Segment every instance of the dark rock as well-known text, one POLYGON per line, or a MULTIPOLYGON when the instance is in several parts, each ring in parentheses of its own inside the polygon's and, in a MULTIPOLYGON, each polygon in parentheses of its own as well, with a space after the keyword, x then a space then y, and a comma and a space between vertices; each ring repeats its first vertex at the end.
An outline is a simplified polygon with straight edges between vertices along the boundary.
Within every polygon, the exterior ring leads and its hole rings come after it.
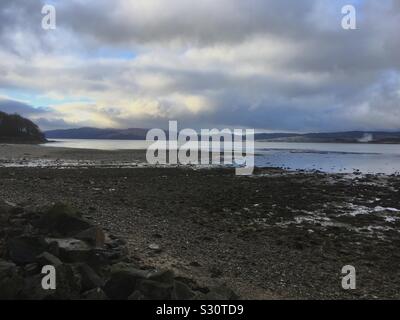
POLYGON ((46 244, 43 239, 44 238, 38 237, 23 236, 9 239, 7 246, 8 253, 12 261, 18 264, 24 264, 32 262, 35 262, 37 256, 41 253, 46 250, 46 244))
POLYGON ((117 248, 123 246, 127 245, 126 244, 126 241, 122 239, 112 239, 112 240, 107 242, 106 245, 111 248, 117 248))
POLYGON ((202 297, 206 300, 236 300, 239 298, 234 292, 234 291, 224 285, 220 286, 218 286, 210 289, 210 291, 206 294, 202 297))
POLYGON ((123 260, 124 259, 124 255, 123 257, 122 252, 115 250, 109 250, 111 251, 106 251, 105 250, 104 255, 106 258, 107 259, 113 263, 116 263, 123 260))
POLYGON ((56 267, 57 277, 57 285, 56 296, 58 300, 59 298, 66 299, 78 299, 82 288, 81 286, 82 280, 79 273, 75 270, 74 266, 63 264, 56 267))
POLYGON ((79 233, 75 236, 75 238, 86 241, 88 243, 96 247, 100 248, 104 247, 105 240, 105 236, 103 231, 100 228, 96 227, 92 227, 90 228, 85 230, 79 233))
POLYGON ((85 292, 82 294, 82 298, 86 300, 107 300, 107 296, 104 291, 100 288, 95 288, 85 292))
POLYGON ((102 250, 94 249, 84 241, 72 238, 65 238, 61 239, 57 238, 47 238, 46 241, 48 243, 57 243, 59 250, 59 256, 63 262, 73 263, 80 262, 84 262, 88 264, 93 267, 100 267, 107 264, 107 260, 102 250))
POLYGON ((172 284, 174 279, 174 272, 170 270, 160 270, 149 274, 147 278, 150 280, 165 283, 172 284))
POLYGON ((145 296, 139 291, 137 290, 133 292, 128 298, 128 300, 145 300, 145 296))
POLYGON ((120 263, 113 264, 110 269, 111 273, 111 274, 121 272, 125 272, 129 273, 135 277, 138 278, 142 279, 146 279, 149 275, 149 271, 141 269, 131 263, 119 262, 120 263))
POLYGON ((223 272, 217 268, 215 267, 211 267, 209 270, 211 274, 210 274, 212 278, 218 278, 222 276, 223 272))
POLYGON ((0 259, 0 300, 11 299, 16 299, 20 291, 23 284, 23 278, 19 275, 17 270, 17 266, 13 263, 6 261, 0 259))
POLYGON ((45 252, 37 256, 37 259, 36 259, 40 267, 47 265, 57 266, 62 264, 61 260, 57 257, 53 255, 48 252, 45 252))
POLYGON ((174 281, 173 289, 172 294, 172 299, 177 300, 190 300, 194 298, 195 294, 185 283, 178 281, 174 281))
POLYGON ((59 247, 57 242, 50 242, 49 244, 48 242, 47 248, 47 252, 48 252, 54 255, 55 256, 59 257, 60 253, 59 247))
MULTIPOLYGON (((90 300, 121 299, 139 300, 150 299, 158 300, 163 299, 187 300, 194 299, 221 299, 228 300, 237 298, 233 291, 225 287, 219 287, 209 290, 207 289, 200 294, 195 282, 190 282, 190 279, 176 278, 172 270, 161 270, 155 271, 143 270, 132 264, 127 251, 126 242, 111 235, 106 244, 104 232, 97 227, 93 226, 67 205, 59 204, 42 213, 33 211, 28 214, 28 210, 0 202, 0 213, 6 222, 3 229, 0 224, 0 254, 10 258, 14 263, 0 260, 0 299, 86 299, 90 300), (53 265, 56 269, 57 290, 46 290, 42 288, 42 280, 45 275, 41 273, 41 268, 45 265, 53 265), (109 275, 106 281, 102 278, 105 274, 109 275), (115 263, 116 259, 127 263, 115 263)), ((149 247, 153 252, 161 252, 160 245, 152 243, 149 247)), ((215 272, 211 270, 213 275, 221 271, 215 272)))
POLYGON ((31 263, 24 266, 24 272, 26 276, 31 276, 39 273, 41 269, 38 263, 31 263))
POLYGON ((129 266, 126 264, 120 263, 113 266, 111 275, 109 279, 104 286, 104 290, 109 298, 118 300, 127 299, 133 292, 138 283, 147 277, 148 272, 143 270, 137 269, 129 266))
POLYGON ((206 294, 202 292, 195 292, 195 296, 190 300, 210 300, 212 299, 207 299, 206 294))
POLYGON ((57 246, 59 250, 60 254, 64 251, 72 251, 76 250, 80 251, 85 250, 90 250, 91 248, 92 247, 85 242, 81 240, 73 238, 46 238, 45 240, 48 245, 57 245, 57 246))
POLYGON ((72 208, 65 204, 56 204, 47 211, 42 216, 37 223, 37 226, 53 235, 58 236, 58 235, 65 236, 73 236, 91 227, 90 223, 80 217, 80 215, 72 208))
POLYGON ((119 272, 112 275, 105 285, 104 290, 107 296, 111 299, 119 300, 126 299, 134 291, 137 281, 138 280, 133 278, 127 273, 123 272, 119 272))
POLYGON ((37 274, 32 276, 25 278, 23 284, 21 292, 20 291, 18 299, 29 300, 40 300, 51 299, 54 294, 55 294, 54 290, 43 290, 41 282, 42 282, 43 275, 41 274, 37 274))
POLYGON ((173 287, 174 286, 168 283, 164 283, 150 280, 140 280, 139 284, 137 289, 147 298, 145 299, 154 300, 170 300, 171 298, 172 291, 173 287))
POLYGON ((118 238, 114 240, 118 243, 119 246, 125 246, 127 244, 126 240, 118 238))
POLYGON ((81 276, 81 282, 82 290, 87 291, 97 288, 100 288, 104 286, 104 282, 102 278, 89 266, 86 264, 80 264, 76 267, 81 276))
POLYGON ((9 218, 9 221, 11 225, 23 226, 27 226, 28 225, 28 221, 26 219, 20 218, 9 218))
POLYGON ((81 280, 78 274, 77 274, 72 266, 63 264, 56 267, 56 290, 47 290, 43 289, 42 284, 43 274, 39 274, 25 279, 25 284, 19 297, 20 299, 39 300, 55 300, 53 299, 74 300, 80 297, 79 293, 81 290, 81 285, 80 287, 81 280))

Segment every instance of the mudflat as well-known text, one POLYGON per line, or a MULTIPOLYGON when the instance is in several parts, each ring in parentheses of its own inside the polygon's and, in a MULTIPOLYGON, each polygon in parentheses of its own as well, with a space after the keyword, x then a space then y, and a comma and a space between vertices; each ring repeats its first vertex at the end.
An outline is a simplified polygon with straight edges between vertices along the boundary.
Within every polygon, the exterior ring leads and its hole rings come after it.
POLYGON ((290 172, 279 169, 257 169, 251 177, 237 177, 233 169, 160 168, 150 167, 109 167, 112 163, 144 161, 144 151, 100 151, 52 148, 39 146, 1 145, 0 150, 0 198, 26 206, 41 206, 56 202, 66 202, 81 211, 96 224, 125 240, 128 246, 130 257, 143 266, 152 265, 172 269, 179 275, 196 279, 197 284, 225 283, 245 299, 356 298, 399 298, 400 275, 398 268, 400 261, 400 176, 356 175, 290 172), (357 273, 357 290, 343 290, 341 269, 346 265, 355 266, 357 273), (45 159, 57 161, 57 166, 27 167, 23 165, 45 159), (71 165, 77 161, 91 165, 81 167, 71 165), (23 163, 19 168, 12 163, 23 163), (65 167, 65 162, 72 164, 65 167))
POLYGON ((10 144, 0 144, 0 166, 14 166, 18 165, 23 166, 49 166, 53 167, 68 166, 82 166, 95 165, 100 166, 104 164, 112 165, 141 163, 145 162, 145 152, 142 150, 119 150, 113 151, 89 149, 78 149, 54 147, 49 146, 21 144, 16 145, 10 144))

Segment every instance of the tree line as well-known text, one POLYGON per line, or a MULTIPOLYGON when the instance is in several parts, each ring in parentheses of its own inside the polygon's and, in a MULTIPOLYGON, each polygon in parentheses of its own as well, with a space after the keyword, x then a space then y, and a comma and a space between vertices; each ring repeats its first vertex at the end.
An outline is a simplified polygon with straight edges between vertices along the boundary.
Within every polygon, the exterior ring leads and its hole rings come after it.
POLYGON ((39 142, 43 142, 46 140, 44 135, 36 124, 29 120, 17 114, 8 114, 0 111, 0 140, 23 140, 39 142))

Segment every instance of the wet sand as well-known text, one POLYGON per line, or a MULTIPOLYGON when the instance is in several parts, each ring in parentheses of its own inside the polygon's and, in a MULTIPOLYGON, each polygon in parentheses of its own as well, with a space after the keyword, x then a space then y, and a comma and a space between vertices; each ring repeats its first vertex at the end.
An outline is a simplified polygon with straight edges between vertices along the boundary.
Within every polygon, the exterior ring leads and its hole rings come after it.
POLYGON ((19 164, 22 166, 56 166, 97 165, 108 164, 110 165, 119 163, 124 164, 132 164, 145 162, 145 152, 142 150, 120 150, 114 151, 83 149, 77 149, 53 147, 38 145, 22 145, 0 144, 0 167, 9 165, 14 166, 19 164))
MULTIPOLYGON (((349 298, 400 298, 399 252, 400 238, 400 177, 379 175, 375 176, 289 172, 278 169, 257 170, 252 177, 237 177, 232 169, 154 168, 101 168, 94 166, 86 168, 72 167, 68 169, 12 167, 0 168, 0 198, 25 205, 40 206, 58 201, 68 202, 85 213, 94 222, 127 241, 131 257, 144 266, 155 265, 174 269, 177 274, 195 279, 201 285, 218 282, 226 283, 244 298, 267 299, 283 298, 287 299, 312 298, 324 299, 349 298), (341 288, 341 268, 348 264, 355 266, 357 271, 357 290, 346 291, 341 288), (160 253, 150 249, 149 244, 158 244, 161 248, 160 253)), ((62 168, 63 161, 83 161, 107 164, 115 162, 139 162, 144 159, 143 151, 102 151, 48 148, 37 146, 8 146, 0 145, 0 166, 19 161, 24 164, 45 159, 56 160, 62 168)))

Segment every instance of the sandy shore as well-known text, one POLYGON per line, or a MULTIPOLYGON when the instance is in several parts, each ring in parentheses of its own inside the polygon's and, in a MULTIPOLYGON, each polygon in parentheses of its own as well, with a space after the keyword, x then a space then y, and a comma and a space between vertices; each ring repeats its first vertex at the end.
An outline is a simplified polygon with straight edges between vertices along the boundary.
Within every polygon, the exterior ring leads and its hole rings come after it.
POLYGON ((102 150, 80 149, 75 149, 54 147, 39 145, 22 145, 0 144, 0 167, 11 166, 20 166, 41 167, 52 166, 56 167, 65 166, 90 166, 113 165, 117 166, 119 164, 127 166, 128 165, 143 163, 145 162, 145 152, 142 150, 124 150, 110 151, 102 150))
POLYGON ((95 163, 130 162, 140 163, 145 158, 142 151, 101 151, 66 149, 36 146, 22 146, 0 145, 0 199, 27 205, 38 206, 64 200, 84 212, 89 219, 128 241, 131 257, 143 265, 155 265, 171 268, 178 274, 194 278, 201 284, 226 283, 244 298, 400 298, 399 249, 400 241, 400 178, 393 176, 356 176, 301 173, 291 173, 276 169, 257 170, 253 177, 237 177, 232 169, 146 168, 71 168, 63 171, 52 168, 3 167, 15 163, 27 164, 45 159, 62 163, 66 161, 95 163), (341 268, 348 264, 355 266, 357 271, 357 290, 347 292, 341 288, 341 268), (156 252, 148 247, 152 244, 160 245, 161 252, 156 252))

